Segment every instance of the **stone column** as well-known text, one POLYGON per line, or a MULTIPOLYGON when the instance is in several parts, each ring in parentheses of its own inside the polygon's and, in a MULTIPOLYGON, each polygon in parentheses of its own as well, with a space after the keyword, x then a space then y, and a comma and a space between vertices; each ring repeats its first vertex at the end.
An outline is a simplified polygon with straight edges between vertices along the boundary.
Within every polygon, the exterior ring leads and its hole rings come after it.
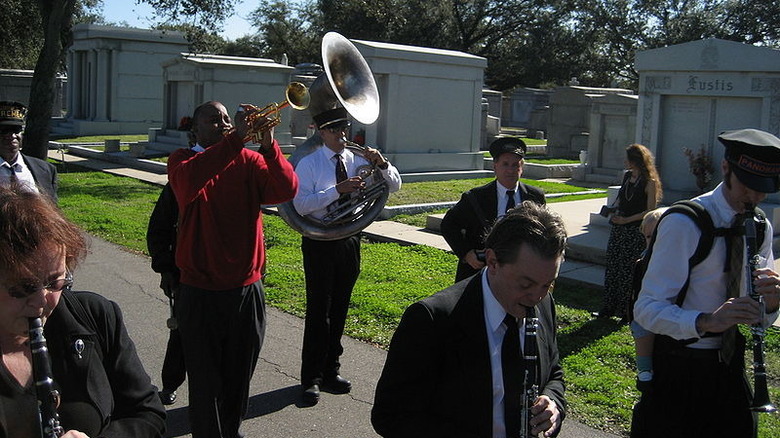
POLYGON ((98 73, 97 64, 97 54, 96 50, 91 50, 87 52, 87 73, 88 82, 86 87, 87 97, 87 101, 85 119, 90 120, 96 120, 97 95, 100 91, 97 86, 98 81, 97 78, 98 73))
POLYGON ((108 121, 108 103, 112 97, 111 83, 111 79, 110 57, 111 51, 103 48, 95 50, 96 62, 96 69, 95 97, 95 109, 94 120, 99 121, 108 121))

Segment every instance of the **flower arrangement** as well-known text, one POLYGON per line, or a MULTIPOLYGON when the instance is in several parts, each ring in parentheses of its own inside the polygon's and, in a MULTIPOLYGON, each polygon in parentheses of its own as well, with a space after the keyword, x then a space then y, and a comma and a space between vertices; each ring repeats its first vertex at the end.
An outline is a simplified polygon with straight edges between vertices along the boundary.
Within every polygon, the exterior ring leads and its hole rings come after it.
POLYGON ((690 172, 696 177, 696 185, 702 193, 712 180, 714 173, 714 168, 711 162, 710 156, 706 149, 702 147, 696 152, 688 148, 683 147, 683 154, 688 158, 689 168, 690 172))

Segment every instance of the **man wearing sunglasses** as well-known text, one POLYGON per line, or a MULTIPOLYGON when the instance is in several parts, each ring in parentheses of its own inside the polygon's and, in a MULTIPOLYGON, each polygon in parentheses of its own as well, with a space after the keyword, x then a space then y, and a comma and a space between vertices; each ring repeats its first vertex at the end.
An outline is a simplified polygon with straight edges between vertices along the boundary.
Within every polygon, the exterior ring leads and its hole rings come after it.
POLYGON ((13 101, 0 101, 0 184, 7 185, 12 181, 21 183, 28 187, 30 191, 47 194, 52 200, 57 201, 57 172, 55 166, 43 160, 21 154, 24 126, 27 109, 23 104, 13 101))
MULTIPOLYGON (((360 270, 360 239, 358 234, 334 240, 317 240, 304 236, 301 245, 303 256, 306 286, 306 313, 302 357, 301 377, 303 403, 313 405, 318 403, 321 389, 331 393, 342 394, 351 392, 351 383, 340 375, 339 357, 343 352, 341 341, 352 291, 360 270)), ((324 144, 301 159, 295 168, 299 181, 299 191, 293 201, 297 213, 320 219, 327 213, 327 207, 345 195, 364 188, 366 183, 357 175, 360 167, 369 163, 375 166, 387 182, 389 191, 395 192, 402 186, 399 171, 387 161, 378 150, 369 147, 362 156, 354 154, 345 147, 350 125, 347 111, 342 106, 313 116, 324 144)))

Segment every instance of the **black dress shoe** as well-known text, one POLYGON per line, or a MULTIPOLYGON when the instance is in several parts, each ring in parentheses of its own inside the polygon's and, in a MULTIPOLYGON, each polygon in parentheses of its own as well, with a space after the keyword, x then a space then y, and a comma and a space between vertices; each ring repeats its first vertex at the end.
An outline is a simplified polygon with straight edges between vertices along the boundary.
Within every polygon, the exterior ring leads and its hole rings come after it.
POLYGON ((311 406, 315 405, 319 402, 320 394, 320 387, 316 384, 314 384, 305 388, 302 394, 302 399, 304 404, 311 406))
POLYGON ((176 390, 168 390, 164 389, 158 392, 159 397, 163 405, 171 405, 175 403, 177 398, 176 390))
POLYGON ((333 376, 324 379, 322 384, 323 390, 327 391, 334 394, 345 394, 350 392, 352 386, 350 381, 337 374, 333 376))

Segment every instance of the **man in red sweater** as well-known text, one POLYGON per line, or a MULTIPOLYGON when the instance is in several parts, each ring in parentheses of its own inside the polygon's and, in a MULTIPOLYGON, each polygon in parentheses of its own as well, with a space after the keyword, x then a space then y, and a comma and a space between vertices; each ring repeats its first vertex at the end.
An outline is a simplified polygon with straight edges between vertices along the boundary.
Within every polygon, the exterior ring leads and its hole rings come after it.
MULTIPOLYGON (((190 415, 193 438, 209 437, 240 438, 239 427, 247 409, 249 386, 264 338, 265 322, 264 292, 261 279, 265 261, 261 204, 278 204, 292 199, 297 192, 298 181, 292 166, 283 156, 270 128, 264 132, 258 153, 245 148, 244 140, 251 128, 243 106, 237 113, 234 127, 224 105, 213 100, 196 107, 193 117, 193 130, 198 144, 190 149, 178 149, 168 159, 168 177, 179 207, 178 243, 176 250, 176 264, 182 273, 175 312, 182 340, 189 385, 190 415)), ((260 118, 254 126, 261 129, 269 121, 260 118)))

